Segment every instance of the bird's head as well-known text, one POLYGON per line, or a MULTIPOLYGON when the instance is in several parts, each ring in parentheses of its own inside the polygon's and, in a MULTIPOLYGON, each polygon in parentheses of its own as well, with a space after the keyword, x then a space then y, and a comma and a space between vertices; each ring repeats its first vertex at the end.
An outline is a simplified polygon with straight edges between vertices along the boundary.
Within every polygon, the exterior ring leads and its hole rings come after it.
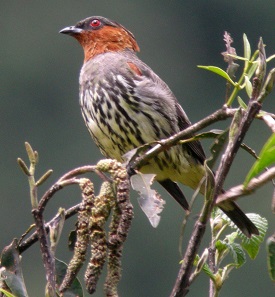
POLYGON ((94 16, 85 19, 79 22, 74 26, 67 27, 61 30, 60 33, 70 35, 77 39, 82 46, 84 50, 84 62, 90 59, 99 54, 112 51, 122 51, 128 49, 135 51, 139 51, 139 47, 135 39, 134 35, 120 24, 103 17, 99 16, 94 16))

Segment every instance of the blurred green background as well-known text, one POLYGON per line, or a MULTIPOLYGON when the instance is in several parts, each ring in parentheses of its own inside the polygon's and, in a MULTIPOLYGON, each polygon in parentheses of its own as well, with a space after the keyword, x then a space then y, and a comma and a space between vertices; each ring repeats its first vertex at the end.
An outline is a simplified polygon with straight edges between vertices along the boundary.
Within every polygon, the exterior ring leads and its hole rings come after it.
MULTIPOLYGON (((246 33, 253 49, 257 46, 259 36, 263 36, 268 57, 275 52, 274 24, 275 14, 275 1, 161 1, 125 1, 121 0, 115 1, 49 1, 1 1, 0 10, 1 43, 0 50, 0 95, 1 99, 0 118, 0 160, 1 176, 0 245, 1 249, 15 237, 19 237, 32 222, 27 180, 16 164, 17 156, 27 159, 23 143, 28 140, 40 155, 40 163, 37 169, 37 178, 49 168, 55 170, 49 181, 39 189, 39 196, 62 174, 75 167, 86 164, 93 164, 102 157, 85 129, 78 103, 78 77, 83 58, 82 50, 74 39, 58 34, 59 30, 89 16, 100 15, 116 20, 133 32, 141 48, 140 58, 154 69, 169 85, 193 122, 197 121, 220 107, 224 101, 225 82, 219 77, 197 68, 197 64, 226 67, 220 53, 225 50, 223 36, 225 30, 231 33, 239 56, 243 53, 242 34, 246 33)), ((136 192, 131 198, 135 207, 135 219, 123 254, 123 275, 119 288, 120 296, 129 297, 152 296, 165 297, 169 295, 177 275, 180 258, 178 248, 180 229, 184 213, 175 202, 162 192, 167 202, 158 229, 153 229, 136 203, 136 192)), ((265 248, 264 244, 256 261, 249 260, 243 269, 233 271, 220 296, 274 296, 275 289, 267 275, 265 248)), ((38 244, 23 254, 23 267, 30 296, 43 296, 45 281, 38 244)), ((272 189, 270 184, 252 196, 240 201, 245 212, 257 212, 270 220, 269 236, 274 230, 274 220, 270 208, 272 189)), ((46 212, 46 219, 51 218, 60 206, 68 207, 81 201, 78 188, 64 189, 51 201, 46 212)), ((231 171, 226 186, 234 185, 243 180, 254 160, 241 151, 231 171)), ((262 122, 256 122, 245 141, 258 152, 271 133, 262 122)), ((188 296, 208 296, 208 278, 202 274, 192 287, 188 296)), ((66 238, 68 230, 72 229, 75 219, 70 219, 63 235, 57 253, 58 258, 68 261, 71 255, 66 249, 66 238)), ((275 112, 273 93, 264 105, 264 109, 275 112)), ((101 280, 95 296, 103 296, 101 280)), ((229 122, 215 125, 215 129, 225 127, 229 122)), ((207 155, 210 142, 203 142, 207 155)), ((184 188, 187 197, 191 197, 192 191, 184 188)), ((188 235, 192 229, 194 217, 189 225, 188 235)), ((201 205, 198 201, 195 212, 201 205)), ((209 244, 209 237, 203 243, 209 244)), ((186 235, 184 245, 188 239, 186 235)))

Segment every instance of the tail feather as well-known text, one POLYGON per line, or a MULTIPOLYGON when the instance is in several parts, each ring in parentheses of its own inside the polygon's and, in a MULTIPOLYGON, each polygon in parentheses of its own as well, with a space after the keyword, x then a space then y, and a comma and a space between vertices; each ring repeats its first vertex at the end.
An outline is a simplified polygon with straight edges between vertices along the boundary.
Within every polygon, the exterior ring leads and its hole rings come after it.
POLYGON ((167 180, 159 181, 159 182, 172 197, 186 210, 189 210, 189 205, 183 193, 177 184, 178 183, 176 183, 169 179, 165 179, 167 180))
POLYGON ((254 234, 259 236, 259 231, 255 225, 252 222, 244 213, 235 202, 231 201, 229 202, 225 202, 221 204, 217 205, 233 222, 244 234, 245 235, 249 238, 254 234))
MULTIPOLYGON (((217 205, 233 222, 242 232, 245 235, 249 238, 254 234, 259 236, 259 232, 257 228, 254 224, 245 214, 239 207, 236 203, 232 201, 228 201, 221 204, 217 205)), ((162 181, 158 181, 173 198, 186 210, 189 210, 189 205, 183 193, 177 184, 169 179, 167 179, 162 181)))

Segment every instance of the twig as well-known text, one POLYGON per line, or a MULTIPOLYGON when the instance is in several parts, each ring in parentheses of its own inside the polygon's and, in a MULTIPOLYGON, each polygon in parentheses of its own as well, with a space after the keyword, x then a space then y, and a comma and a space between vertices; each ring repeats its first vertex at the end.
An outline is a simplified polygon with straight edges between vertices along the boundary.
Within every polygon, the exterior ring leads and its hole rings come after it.
MULTIPOLYGON (((19 244, 18 249, 20 254, 22 254, 24 252, 31 246, 38 241, 38 233, 36 230, 32 235, 21 243, 19 244)), ((77 213, 79 209, 80 205, 81 204, 78 204, 68 209, 65 213, 65 220, 69 219, 71 217, 77 213)), ((45 229, 48 234, 49 231, 49 225, 54 221, 54 217, 53 219, 45 224, 45 229)))
POLYGON ((263 117, 262 117, 267 126, 272 130, 272 133, 275 133, 275 122, 274 118, 270 115, 266 114, 267 115, 263 115, 263 117))
POLYGON ((76 168, 66 173, 44 194, 39 202, 38 207, 39 210, 43 212, 46 206, 46 205, 52 196, 58 191, 64 187, 70 185, 78 183, 78 181, 75 177, 81 174, 87 173, 89 172, 93 172, 100 176, 103 180, 108 181, 109 179, 102 173, 98 170, 97 171, 96 166, 90 165, 86 165, 88 166, 84 166, 76 168))
POLYGON ((273 168, 269 169, 258 177, 257 178, 253 178, 246 187, 242 185, 235 186, 223 193, 218 196, 216 202, 217 204, 230 200, 234 200, 239 197, 247 195, 252 193, 265 184, 275 178, 275 167, 271 167, 273 168))
POLYGON ((48 293, 47 291, 48 296, 56 296, 55 289, 56 280, 55 277, 55 261, 53 256, 50 250, 49 243, 47 239, 47 233, 45 229, 43 213, 39 211, 37 210, 39 209, 33 209, 32 213, 33 213, 34 218, 37 232, 40 244, 40 248, 42 256, 43 262, 46 271, 47 289, 48 293))
POLYGON ((145 165, 151 159, 163 151, 168 149, 178 143, 178 141, 182 140, 191 136, 196 132, 218 121, 224 120, 234 115, 237 109, 228 108, 226 105, 221 108, 205 118, 194 124, 182 131, 165 140, 159 141, 159 144, 155 145, 150 151, 140 157, 137 157, 131 164, 131 169, 138 169, 145 165))

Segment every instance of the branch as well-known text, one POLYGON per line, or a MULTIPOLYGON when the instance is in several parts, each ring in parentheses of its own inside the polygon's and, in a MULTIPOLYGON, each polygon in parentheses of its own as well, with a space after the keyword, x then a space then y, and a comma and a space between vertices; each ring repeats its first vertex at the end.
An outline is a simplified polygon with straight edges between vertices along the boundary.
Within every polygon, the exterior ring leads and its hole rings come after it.
POLYGON ((179 297, 184 296, 188 293, 190 284, 190 277, 192 272, 192 268, 196 254, 197 254, 200 243, 205 232, 206 226, 212 210, 215 205, 218 196, 222 190, 223 184, 238 150, 254 118, 261 108, 261 104, 256 101, 260 84, 256 77, 254 80, 254 91, 255 97, 253 96, 249 103, 248 107, 243 116, 238 130, 235 135, 233 140, 229 141, 227 147, 219 165, 215 178, 215 185, 213 195, 213 199, 210 204, 206 201, 200 216, 195 225, 192 233, 192 237, 188 245, 177 279, 170 297, 179 297))
POLYGON ((223 193, 218 196, 216 202, 217 204, 230 200, 234 200, 239 197, 247 195, 253 193, 257 189, 265 184, 275 178, 275 167, 272 167, 272 168, 262 174, 258 177, 257 178, 253 178, 246 187, 242 185, 235 186, 223 193))
POLYGON ((268 114, 264 114, 266 115, 262 115, 264 116, 262 117, 267 126, 272 130, 272 133, 275 133, 275 122, 274 118, 270 115, 268 114))
POLYGON ((39 202, 38 207, 39 211, 43 212, 47 204, 51 198, 56 192, 60 190, 66 186, 78 183, 78 181, 74 178, 79 175, 90 172, 94 172, 100 176, 103 180, 107 180, 107 177, 96 169, 96 166, 89 165, 76 168, 68 172, 61 177, 42 197, 39 202))
MULTIPOLYGON (((18 249, 20 254, 22 254, 24 252, 31 246, 38 241, 38 233, 36 230, 31 236, 24 241, 19 244, 18 249)), ((77 204, 69 209, 65 212, 65 220, 69 219, 71 217, 77 213, 79 209, 80 205, 81 204, 77 204)), ((53 219, 46 223, 45 225, 45 229, 48 234, 49 231, 49 225, 54 221, 54 217, 53 219)))
POLYGON ((225 105, 220 109, 203 119, 171 137, 164 140, 158 141, 158 144, 156 145, 150 150, 145 154, 141 156, 136 158, 134 161, 130 162, 130 169, 138 169, 147 164, 148 161, 160 153, 176 145, 179 141, 194 135, 198 131, 218 121, 224 120, 235 115, 236 109, 229 108, 225 105))

